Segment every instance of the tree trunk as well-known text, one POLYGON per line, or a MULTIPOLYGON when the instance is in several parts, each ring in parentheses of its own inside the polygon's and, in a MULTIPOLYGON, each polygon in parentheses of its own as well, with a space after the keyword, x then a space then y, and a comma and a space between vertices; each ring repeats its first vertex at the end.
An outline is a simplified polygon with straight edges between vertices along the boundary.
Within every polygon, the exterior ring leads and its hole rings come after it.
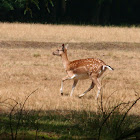
POLYGON ((62 16, 64 16, 66 12, 66 4, 65 0, 61 0, 61 12, 62 16))

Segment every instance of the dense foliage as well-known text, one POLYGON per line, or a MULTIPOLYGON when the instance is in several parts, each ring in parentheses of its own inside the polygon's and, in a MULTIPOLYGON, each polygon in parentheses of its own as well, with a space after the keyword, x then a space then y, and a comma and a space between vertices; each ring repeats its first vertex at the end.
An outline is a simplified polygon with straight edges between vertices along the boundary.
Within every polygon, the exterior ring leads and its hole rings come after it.
POLYGON ((138 0, 86 0, 1 0, 0 3, 0 21, 6 21, 13 22, 17 21, 22 22, 27 22, 54 23, 58 23, 87 24, 99 24, 103 25, 110 24, 115 24, 119 25, 126 24, 139 24, 140 22, 140 7, 139 9, 140 1, 138 0))

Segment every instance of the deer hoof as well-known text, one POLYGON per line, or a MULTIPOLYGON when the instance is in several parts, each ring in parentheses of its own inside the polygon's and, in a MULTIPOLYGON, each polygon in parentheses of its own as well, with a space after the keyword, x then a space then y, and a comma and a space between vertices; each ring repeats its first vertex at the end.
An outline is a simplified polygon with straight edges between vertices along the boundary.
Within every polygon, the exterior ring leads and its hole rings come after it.
POLYGON ((80 97, 79 98, 83 97, 85 95, 82 94, 78 96, 80 97))

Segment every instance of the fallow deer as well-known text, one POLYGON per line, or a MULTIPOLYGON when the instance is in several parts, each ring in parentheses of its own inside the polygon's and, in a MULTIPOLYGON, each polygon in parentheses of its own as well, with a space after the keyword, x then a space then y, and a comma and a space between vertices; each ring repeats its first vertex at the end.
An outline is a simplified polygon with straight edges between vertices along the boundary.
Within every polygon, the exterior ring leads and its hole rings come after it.
POLYGON ((87 79, 91 79, 92 81, 90 87, 82 94, 78 96, 81 97, 83 96, 92 89, 94 88, 94 85, 96 85, 98 89, 97 96, 96 98, 98 98, 101 88, 101 83, 99 81, 99 77, 105 72, 107 68, 110 70, 115 70, 109 66, 105 64, 102 60, 93 58, 82 59, 73 61, 69 61, 67 55, 67 50, 68 44, 66 45, 62 44, 62 46, 54 52, 53 51, 53 55, 61 56, 64 68, 65 68, 67 75, 66 77, 62 78, 61 86, 60 91, 62 96, 63 94, 63 82, 70 79, 73 79, 74 81, 70 95, 71 97, 73 93, 76 86, 78 82, 78 80, 87 79))

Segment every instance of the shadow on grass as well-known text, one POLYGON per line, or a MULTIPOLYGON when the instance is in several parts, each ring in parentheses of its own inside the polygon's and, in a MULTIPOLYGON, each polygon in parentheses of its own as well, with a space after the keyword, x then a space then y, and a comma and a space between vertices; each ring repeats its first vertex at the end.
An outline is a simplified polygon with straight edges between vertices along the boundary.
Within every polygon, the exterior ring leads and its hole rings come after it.
MULTIPOLYGON (((31 110, 24 110, 24 106, 31 95, 37 91, 37 88, 27 96, 23 104, 20 104, 16 101, 12 99, 15 103, 11 110, 9 114, 0 114, 0 140, 5 139, 10 139, 14 140, 21 139, 36 139, 34 140, 41 139, 93 139, 103 140, 101 139, 113 140, 128 139, 126 138, 133 139, 140 139, 140 116, 128 115, 128 113, 133 107, 140 99, 140 96, 135 100, 131 102, 130 101, 126 103, 122 102, 118 104, 113 107, 109 107, 105 109, 102 102, 102 93, 101 96, 100 104, 98 104, 98 113, 87 111, 62 110, 50 110, 44 111, 40 109, 39 111, 31 110), (123 107, 123 113, 119 110, 123 107), (15 109, 18 105, 19 105, 19 109, 15 109)), ((3 101, 0 104, 4 104, 7 99, 3 101)))
MULTIPOLYGON (((91 129, 88 125, 86 120, 88 116, 87 117, 88 114, 82 112, 70 111, 57 111, 51 110, 53 111, 38 111, 40 112, 34 111, 27 111, 22 114, 22 118, 21 119, 19 128, 18 133, 21 134, 21 132, 26 133, 33 134, 34 138, 32 139, 34 139, 37 132, 38 137, 42 134, 44 139, 49 137, 49 138, 53 139, 64 138, 87 138, 87 134, 89 134, 89 137, 95 137, 93 133, 90 129, 91 129)), ((19 114, 15 114, 13 115, 11 121, 9 118, 9 114, 1 114, 0 117, 0 127, 1 133, 0 137, 5 135, 5 134, 10 136, 11 130, 10 125, 11 125, 14 133, 16 132, 19 116, 19 114)), ((95 114, 93 113, 92 115, 94 116, 95 114)))
MULTIPOLYGON (((18 112, 12 115, 12 118, 9 118, 9 114, 0 114, 0 139, 31 139, 85 139, 98 139, 99 131, 103 118, 102 114, 98 114, 98 115, 93 112, 79 111, 71 111, 65 110, 61 111, 61 110, 57 111, 53 110, 47 111, 35 111, 31 110, 33 111, 24 111, 21 116, 18 112), (16 132, 17 130, 17 137, 15 137, 16 132), (19 122, 19 117, 21 117, 20 120, 19 122), (12 137, 13 134, 13 138, 12 137)), ((111 116, 110 118, 105 124, 102 129, 102 133, 100 137, 100 139, 120 139, 131 138, 135 139, 139 138, 138 133, 139 135, 140 129, 139 124, 140 116, 128 116, 124 121, 122 126, 118 128, 118 125, 123 115, 116 113, 116 114, 111 116)))

